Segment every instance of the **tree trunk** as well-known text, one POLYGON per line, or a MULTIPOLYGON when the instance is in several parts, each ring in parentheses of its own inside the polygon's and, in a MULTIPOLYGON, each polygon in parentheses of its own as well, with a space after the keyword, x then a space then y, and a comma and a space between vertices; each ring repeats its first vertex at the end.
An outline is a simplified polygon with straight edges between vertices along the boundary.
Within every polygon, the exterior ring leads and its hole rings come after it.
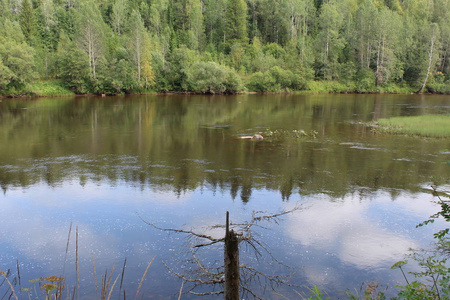
POLYGON ((225 240, 224 255, 225 275, 225 279, 224 300, 239 300, 239 239, 237 234, 233 230, 229 230, 229 212, 227 212, 226 217, 226 229, 225 240))
POLYGON ((422 93, 426 86, 429 76, 432 64, 434 47, 436 36, 436 31, 434 28, 433 30, 430 44, 430 48, 428 60, 428 65, 425 79, 423 84, 417 93, 420 94, 422 93))

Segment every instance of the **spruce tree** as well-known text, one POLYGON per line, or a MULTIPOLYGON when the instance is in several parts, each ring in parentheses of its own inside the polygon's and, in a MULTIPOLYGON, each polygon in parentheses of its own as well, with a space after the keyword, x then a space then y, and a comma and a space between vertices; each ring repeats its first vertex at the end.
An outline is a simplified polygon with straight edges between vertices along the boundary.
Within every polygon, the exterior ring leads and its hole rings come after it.
POLYGON ((20 17, 20 25, 23 33, 27 41, 30 42, 36 27, 34 16, 34 14, 32 6, 29 0, 23 0, 21 8, 20 17))
POLYGON ((226 17, 226 21, 225 42, 230 46, 235 43, 247 43, 248 38, 247 35, 247 3, 243 0, 228 0, 227 4, 226 17))

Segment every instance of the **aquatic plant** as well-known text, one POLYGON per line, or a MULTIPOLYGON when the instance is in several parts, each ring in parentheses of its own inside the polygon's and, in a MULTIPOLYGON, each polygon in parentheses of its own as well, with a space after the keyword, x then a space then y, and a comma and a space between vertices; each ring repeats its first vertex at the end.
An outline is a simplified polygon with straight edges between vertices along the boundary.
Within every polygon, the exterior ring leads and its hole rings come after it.
POLYGON ((395 117, 387 119, 380 119, 372 124, 373 130, 378 133, 383 133, 402 134, 415 136, 432 137, 436 137, 440 138, 445 137, 450 137, 450 115, 423 115, 421 116, 395 117))
POLYGON ((276 130, 266 129, 262 134, 265 138, 280 139, 284 139, 289 138, 294 139, 310 137, 311 138, 316 138, 318 134, 318 132, 314 130, 307 132, 303 130, 295 130, 297 129, 292 130, 274 129, 276 130))

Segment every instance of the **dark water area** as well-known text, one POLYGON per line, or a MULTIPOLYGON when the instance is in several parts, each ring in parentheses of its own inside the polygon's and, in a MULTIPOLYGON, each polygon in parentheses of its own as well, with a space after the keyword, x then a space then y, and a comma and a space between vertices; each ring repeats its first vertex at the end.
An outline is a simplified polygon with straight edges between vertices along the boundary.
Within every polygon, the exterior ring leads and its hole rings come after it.
MULTIPOLYGON (((224 231, 208 227, 224 223, 226 210, 230 212, 232 222, 250 221, 253 211, 265 211, 269 214, 300 207, 297 211, 282 217, 278 223, 265 223, 263 228, 256 228, 257 237, 276 258, 291 268, 278 264, 267 254, 257 261, 251 247, 241 247, 241 261, 247 265, 270 274, 293 274, 289 282, 298 287, 281 287, 277 292, 291 299, 300 299, 293 290, 303 293, 316 284, 333 297, 342 297, 347 289, 358 289, 364 281, 378 281, 394 293, 394 284, 403 283, 401 273, 389 268, 412 247, 426 247, 432 240, 432 233, 446 225, 442 223, 415 229, 416 225, 437 211, 430 187, 432 181, 448 191, 450 180, 450 140, 375 134, 364 123, 386 117, 450 113, 449 96, 427 95, 315 95, 153 96, 47 98, 0 101, 0 234, 0 270, 16 272, 16 260, 21 265, 22 287, 34 286, 26 280, 44 276, 65 276, 68 287, 76 284, 75 257, 75 231, 79 231, 80 299, 96 299, 94 272, 98 280, 115 265, 113 280, 121 273, 125 257, 127 262, 122 290, 133 297, 148 263, 155 257, 140 292, 147 299, 176 299, 182 283, 164 264, 183 275, 195 269, 187 260, 192 257, 188 247, 196 242, 187 240, 185 235, 160 231, 146 224, 143 220, 165 228, 181 228, 220 237, 224 231), (241 138, 260 132, 267 136, 262 142, 241 138), (284 131, 281 136, 267 137, 270 131, 284 131), (71 223, 69 250, 66 256, 66 246, 71 223), (307 135, 298 137, 293 133, 302 131, 307 135)), ((223 252, 221 244, 199 249, 196 255, 211 267, 220 266, 223 252)), ((250 287, 265 299, 282 299, 268 289, 265 294, 254 281, 250 287)), ((118 297, 119 289, 117 285, 113 294, 118 297)), ((185 294, 182 299, 197 298, 185 294)))

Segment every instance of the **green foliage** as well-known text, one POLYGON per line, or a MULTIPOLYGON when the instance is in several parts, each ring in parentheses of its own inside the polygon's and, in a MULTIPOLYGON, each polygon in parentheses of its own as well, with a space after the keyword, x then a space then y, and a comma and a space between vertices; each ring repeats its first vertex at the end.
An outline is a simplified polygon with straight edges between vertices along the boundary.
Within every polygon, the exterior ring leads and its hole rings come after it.
POLYGON ((306 85, 306 91, 314 93, 342 93, 355 92, 355 84, 352 82, 347 83, 349 84, 344 84, 337 81, 308 81, 306 85))
POLYGON ((358 72, 356 76, 357 80, 356 83, 356 92, 369 92, 374 90, 375 84, 375 75, 371 70, 367 68, 363 68, 358 72))
POLYGON ((288 70, 284 70, 277 66, 274 66, 269 70, 263 73, 261 72, 257 72, 252 75, 247 85, 250 90, 260 92, 276 92, 293 90, 297 90, 303 88, 302 78, 294 74, 288 70))
POLYGON ((54 96, 73 95, 73 92, 64 87, 62 82, 60 81, 62 80, 50 80, 48 81, 36 81, 30 84, 26 87, 27 93, 38 96, 54 96))
POLYGON ((0 32, 3 32, 0 36, 0 94, 10 94, 19 93, 24 86, 36 78, 34 59, 34 52, 33 48, 26 44, 25 39, 21 32, 20 28, 17 23, 13 23, 6 19, 5 21, 0 20, 0 32))
POLYGON ((205 94, 212 94, 235 93, 242 90, 242 84, 238 75, 232 70, 226 67, 217 64, 213 62, 196 62, 189 68, 185 70, 186 76, 186 80, 183 87, 187 90, 205 94))
MULTIPOLYGON (((441 210, 435 214, 431 215, 428 220, 425 221, 419 224, 417 227, 421 227, 428 224, 433 223, 437 219, 441 217, 447 222, 450 222, 450 200, 442 200, 441 195, 446 198, 450 199, 450 195, 449 195, 445 193, 439 193, 434 185, 433 187, 432 185, 433 191, 433 195, 437 197, 439 201, 437 202, 441 208, 441 210)), ((435 234, 435 238, 439 240, 441 240, 447 236, 450 232, 450 228, 448 228, 441 230, 435 234)))
POLYGON ((133 68, 130 62, 124 59, 115 59, 110 62, 108 68, 101 71, 98 78, 98 91, 102 93, 111 94, 116 94, 129 93, 137 88, 137 83, 136 78, 134 74, 133 68))
POLYGON ((30 1, 31 0, 24 0, 22 3, 21 11, 20 16, 20 25, 23 33, 25 37, 28 41, 30 41, 36 29, 34 14, 30 1))
MULTIPOLYGON (((410 272, 417 280, 409 282, 402 268, 406 265, 406 261, 400 261, 393 265, 392 268, 399 268, 402 272, 406 282, 406 285, 399 285, 400 291, 395 299, 417 300, 428 299, 432 300, 436 299, 443 300, 450 299, 450 268, 448 262, 450 246, 450 240, 448 236, 450 230, 448 228, 435 233, 435 238, 437 241, 432 249, 428 250, 421 249, 419 250, 413 250, 409 257, 417 263, 421 269, 419 272, 410 272)), ((450 196, 444 192, 439 192, 433 185, 433 193, 439 200, 438 202, 441 208, 439 212, 433 215, 427 220, 418 225, 417 227, 423 226, 430 223, 433 223, 436 218, 443 217, 446 222, 450 222, 450 205, 448 200, 442 200, 441 195, 450 199, 450 196)))
POLYGON ((326 295, 319 287, 315 286, 311 289, 311 296, 310 296, 306 299, 311 300, 330 300, 330 298, 326 296, 326 295))
POLYGON ((248 39, 247 34, 247 3, 243 0, 227 0, 226 13, 226 19, 225 38, 228 44, 231 45, 235 43, 246 43, 248 39))
MULTIPOLYGON (((58 59, 59 78, 63 81, 65 87, 78 94, 84 94, 89 92, 90 90, 89 67, 87 58, 85 53, 79 49, 75 48, 71 51, 67 50, 62 51, 59 56, 58 59)), ((71 43, 67 46, 70 47, 71 43)))
POLYGON ((439 94, 450 94, 450 80, 447 80, 447 81, 443 83, 437 82, 431 82, 427 84, 427 90, 432 93, 439 94))
POLYGON ((186 70, 196 62, 211 62, 232 68, 247 80, 249 91, 274 92, 308 89, 313 92, 371 92, 408 93, 419 88, 426 82, 426 92, 450 94, 450 72, 447 55, 450 51, 450 14, 445 0, 436 0, 430 6, 421 0, 402 1, 394 0, 329 1, 315 0, 294 1, 246 0, 165 0, 143 1, 130 0, 76 1, 29 0, 17 1, 0 0, 0 22, 5 29, 0 37, 2 43, 0 85, 3 94, 20 93, 27 83, 38 79, 35 70, 39 71, 39 79, 60 79, 73 90, 84 93, 138 92, 152 88, 161 91, 186 91, 186 70), (66 62, 77 59, 64 52, 77 48, 83 51, 89 73, 87 79, 79 61, 67 70, 60 69, 66 62), (117 68, 127 69, 131 64, 136 85, 129 80, 127 71, 124 78, 108 72, 117 68), (28 72, 24 73, 14 69, 11 59, 14 55, 21 58, 17 65, 27 64, 28 72), (71 48, 61 47, 60 42, 71 41, 71 48), (77 68, 82 71, 79 76, 72 72, 77 68))

